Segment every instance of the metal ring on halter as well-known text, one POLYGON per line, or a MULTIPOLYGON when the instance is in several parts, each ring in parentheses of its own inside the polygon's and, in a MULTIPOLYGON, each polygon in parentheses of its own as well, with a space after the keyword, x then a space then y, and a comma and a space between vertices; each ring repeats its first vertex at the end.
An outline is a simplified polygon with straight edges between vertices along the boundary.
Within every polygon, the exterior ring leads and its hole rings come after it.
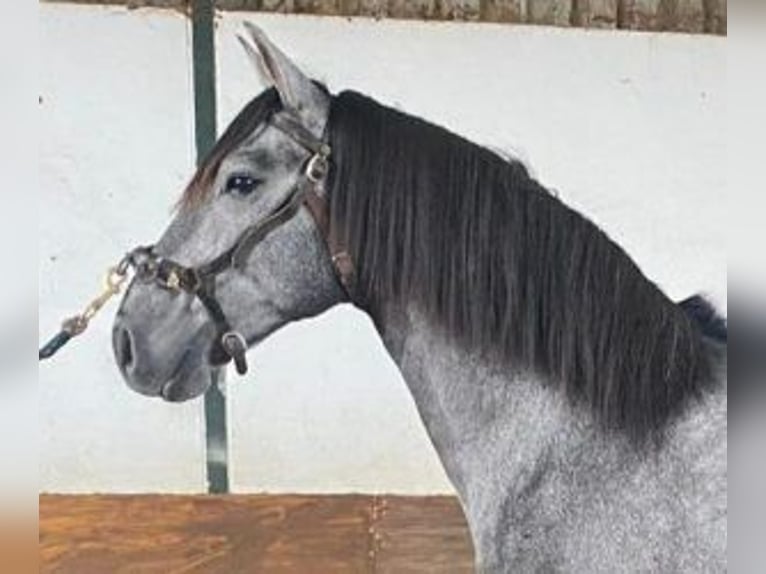
POLYGON ((324 181, 329 169, 329 163, 327 155, 325 155, 324 150, 320 150, 319 152, 314 154, 310 159, 306 167, 305 174, 307 179, 312 183, 317 184, 324 181))
POLYGON ((221 344, 226 353, 234 360, 236 371, 241 375, 246 374, 247 370, 246 356, 247 348, 247 343, 242 335, 236 331, 228 331, 221 336, 221 344))

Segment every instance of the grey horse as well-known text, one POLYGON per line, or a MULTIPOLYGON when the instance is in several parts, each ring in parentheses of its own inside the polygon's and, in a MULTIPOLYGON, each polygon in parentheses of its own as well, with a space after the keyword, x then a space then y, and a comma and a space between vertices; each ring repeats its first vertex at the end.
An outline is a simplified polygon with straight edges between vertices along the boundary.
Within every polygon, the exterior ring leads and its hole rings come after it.
POLYGON ((285 325, 349 301, 368 314, 409 387, 434 446, 461 500, 474 544, 478 572, 723 572, 727 566, 727 350, 725 321, 699 296, 679 304, 669 300, 604 232, 540 185, 519 161, 506 159, 453 133, 349 90, 333 96, 323 85, 308 78, 256 27, 248 24, 240 39, 259 71, 266 70, 274 86, 251 101, 226 130, 185 191, 173 221, 156 246, 136 254, 138 272, 122 302, 112 331, 116 360, 129 387, 146 395, 178 402, 202 395, 211 381, 210 372, 232 356, 244 371, 244 351, 285 325))

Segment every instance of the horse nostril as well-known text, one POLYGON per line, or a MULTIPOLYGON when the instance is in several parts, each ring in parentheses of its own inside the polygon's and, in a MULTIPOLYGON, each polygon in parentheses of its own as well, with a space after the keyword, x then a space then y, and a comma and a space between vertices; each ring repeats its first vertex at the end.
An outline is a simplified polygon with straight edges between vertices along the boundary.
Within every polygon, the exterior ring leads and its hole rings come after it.
POLYGON ((121 328, 116 335, 115 345, 117 350, 119 365, 124 372, 128 371, 133 364, 134 360, 133 345, 130 331, 126 328, 121 328))

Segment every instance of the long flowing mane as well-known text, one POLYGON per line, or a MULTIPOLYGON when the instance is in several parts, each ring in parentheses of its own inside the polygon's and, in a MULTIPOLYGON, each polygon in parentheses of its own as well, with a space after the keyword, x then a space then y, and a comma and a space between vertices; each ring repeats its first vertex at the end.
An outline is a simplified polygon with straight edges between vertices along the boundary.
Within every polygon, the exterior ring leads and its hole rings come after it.
POLYGON ((589 405, 606 428, 624 430, 633 440, 656 436, 687 402, 715 384, 711 360, 698 324, 648 280, 624 251, 591 221, 569 208, 532 178, 521 163, 503 158, 440 127, 382 105, 358 93, 346 91, 333 98, 328 131, 333 153, 330 194, 331 220, 348 245, 358 268, 358 286, 373 312, 390 302, 413 303, 460 344, 498 357, 514 369, 531 369, 565 392, 573 402, 589 405))

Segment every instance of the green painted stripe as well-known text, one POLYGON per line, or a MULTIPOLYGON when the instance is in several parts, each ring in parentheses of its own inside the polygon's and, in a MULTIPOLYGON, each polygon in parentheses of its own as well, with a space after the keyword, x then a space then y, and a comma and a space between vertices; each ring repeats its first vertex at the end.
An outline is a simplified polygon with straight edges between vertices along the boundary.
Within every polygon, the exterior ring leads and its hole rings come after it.
MULTIPOLYGON (((195 135, 198 165, 203 161, 216 142, 216 90, 214 28, 214 0, 192 0, 192 35, 195 118, 195 135)), ((211 375, 214 379, 204 398, 208 492, 218 494, 229 493, 226 401, 219 385, 223 383, 224 371, 220 369, 220 375, 211 375)))
POLYGON ((208 492, 212 494, 225 494, 229 492, 226 404, 225 396, 221 391, 219 384, 224 382, 223 370, 219 376, 212 374, 213 380, 209 389, 204 398, 206 439, 206 464, 208 487, 208 492))
POLYGON ((197 151, 197 163, 201 163, 209 153, 216 141, 216 92, 214 32, 214 13, 213 0, 193 0, 192 13, 193 66, 195 106, 195 135, 197 151))

